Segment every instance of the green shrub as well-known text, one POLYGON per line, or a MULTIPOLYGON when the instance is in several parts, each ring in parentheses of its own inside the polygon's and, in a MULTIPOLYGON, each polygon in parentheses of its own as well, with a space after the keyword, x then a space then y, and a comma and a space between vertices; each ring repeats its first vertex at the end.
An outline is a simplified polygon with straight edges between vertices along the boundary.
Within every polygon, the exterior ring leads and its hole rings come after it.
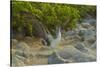
POLYGON ((92 7, 84 6, 80 6, 82 7, 75 6, 64 4, 59 4, 47 3, 33 2, 29 2, 17 1, 13 1, 11 2, 12 6, 11 4, 12 10, 12 26, 14 30, 18 31, 18 32, 23 30, 24 26, 27 29, 29 34, 32 35, 32 21, 30 19, 34 18, 30 16, 32 15, 24 14, 22 13, 27 12, 28 12, 37 17, 37 21, 38 20, 44 24, 51 32, 53 28, 54 30, 55 28, 55 27, 60 25, 65 30, 70 29, 74 29, 77 23, 80 18, 80 17, 84 15, 84 16, 92 10, 92 14, 94 11, 95 13, 95 7, 93 7, 93 10, 92 7), (31 17, 27 19, 25 17, 31 17))

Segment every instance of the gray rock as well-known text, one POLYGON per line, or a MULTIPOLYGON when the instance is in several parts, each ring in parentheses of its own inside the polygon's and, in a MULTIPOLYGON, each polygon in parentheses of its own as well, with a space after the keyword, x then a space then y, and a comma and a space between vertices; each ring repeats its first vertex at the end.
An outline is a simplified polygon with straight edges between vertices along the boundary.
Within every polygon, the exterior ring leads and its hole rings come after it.
POLYGON ((11 39, 11 44, 12 48, 16 48, 17 43, 18 45, 18 40, 14 39, 11 39))
POLYGON ((29 45, 24 42, 21 42, 17 44, 16 47, 16 55, 19 55, 25 57, 29 57, 30 53, 31 55, 30 48, 31 47, 27 46, 29 45))
POLYGON ((26 52, 20 50, 16 50, 15 55, 20 56, 26 58, 28 57, 28 53, 24 53, 26 52))
POLYGON ((29 49, 28 43, 27 45, 25 42, 20 42, 16 45, 16 49, 24 51, 28 51, 29 49))
POLYGON ((84 38, 84 40, 88 40, 95 39, 96 32, 91 30, 80 30, 79 33, 80 36, 84 38))
POLYGON ((85 28, 83 28, 81 24, 77 24, 77 28, 76 28, 78 32, 81 30, 88 30, 85 28))
POLYGON ((76 43, 74 47, 79 50, 83 52, 87 52, 88 50, 86 48, 85 44, 80 42, 77 43, 77 45, 76 43))
POLYGON ((67 36, 71 36, 76 35, 76 32, 72 30, 71 31, 67 31, 65 35, 67 36))
POLYGON ((89 48, 94 49, 96 50, 96 46, 97 48, 96 43, 95 41, 91 46, 91 47, 89 48))
POLYGON ((12 67, 16 67, 25 66, 24 62, 16 57, 15 55, 13 58, 12 56, 12 67))
POLYGON ((13 44, 17 44, 18 42, 19 41, 15 39, 11 39, 12 43, 13 44))
POLYGON ((87 28, 87 29, 92 26, 88 23, 81 23, 81 25, 83 28, 87 28))
POLYGON ((64 62, 57 58, 55 54, 52 54, 52 55, 48 57, 48 64, 59 64, 57 63, 61 64, 59 63, 64 63, 64 62))
POLYGON ((89 19, 85 19, 83 22, 91 24, 93 26, 97 25, 96 24, 96 19, 91 18, 89 19))
POLYGON ((75 44, 75 48, 79 50, 83 53, 85 53, 89 55, 96 55, 92 49, 89 47, 91 46, 87 47, 86 48, 85 44, 80 42, 80 43, 75 44))
MULTIPOLYGON (((84 53, 72 46, 68 46, 66 47, 62 50, 58 51, 58 53, 62 58, 67 59, 71 61, 76 62, 85 62, 96 61, 96 57, 94 55, 90 55, 89 53, 89 55, 86 53, 84 53), (70 59, 71 59, 72 60, 70 60, 70 59)), ((56 54, 51 55, 48 59, 48 63, 50 64, 52 64, 55 63, 53 64, 58 63, 65 63, 59 59, 54 55, 56 54)))

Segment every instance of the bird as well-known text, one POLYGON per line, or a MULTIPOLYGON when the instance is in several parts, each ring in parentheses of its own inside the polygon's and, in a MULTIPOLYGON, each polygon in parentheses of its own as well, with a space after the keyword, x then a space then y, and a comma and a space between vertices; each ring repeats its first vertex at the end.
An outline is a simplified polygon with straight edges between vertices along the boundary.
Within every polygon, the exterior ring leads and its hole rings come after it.
MULTIPOLYGON (((39 17, 35 15, 30 12, 25 11, 21 11, 20 14, 24 16, 26 22, 30 22, 31 25, 32 23, 32 35, 33 35, 42 39, 42 41, 43 45, 48 46, 52 48, 55 48, 58 44, 59 46, 59 44, 61 40, 61 26, 59 25, 55 25, 56 27, 55 26, 56 30, 55 28, 56 33, 55 31, 56 36, 55 34, 56 37, 54 37, 48 29, 48 28, 44 23, 46 22, 41 22, 39 17)), ((26 26, 27 26, 27 25, 26 24, 26 26)), ((26 30, 26 29, 25 28, 25 30, 26 30)))
POLYGON ((33 34, 38 37, 42 39, 42 41, 43 45, 47 46, 51 48, 55 48, 56 46, 60 44, 61 40, 61 27, 59 26, 54 27, 57 29, 55 29, 56 33, 55 31, 55 36, 52 35, 50 31, 49 31, 47 26, 46 26, 41 22, 37 20, 38 21, 34 21, 33 24, 32 28, 33 30, 33 34), (35 33, 34 31, 35 29, 35 33))
POLYGON ((31 13, 27 12, 24 12, 24 14, 28 14, 24 16, 26 16, 25 19, 29 21, 29 19, 32 23, 32 33, 33 35, 38 37, 42 39, 42 42, 44 46, 46 46, 50 47, 50 48, 53 52, 54 53, 55 53, 59 60, 60 59, 62 61, 67 62, 68 60, 63 58, 57 53, 56 48, 59 44, 60 45, 62 37, 61 34, 61 26, 56 26, 55 29, 56 27, 55 32, 56 30, 55 35, 56 33, 55 37, 56 36, 55 38, 48 29, 46 25, 45 27, 45 24, 41 23, 43 22, 40 22, 39 18, 31 13))
POLYGON ((56 34, 55 37, 51 34, 47 32, 46 32, 44 36, 46 37, 44 38, 43 38, 46 46, 48 46, 53 49, 54 49, 60 44, 61 40, 61 31, 60 27, 57 27, 56 30, 58 32, 54 33, 56 34))
POLYGON ((56 38, 55 38, 51 36, 50 38, 50 35, 48 35, 49 37, 48 38, 50 42, 50 47, 52 48, 56 48, 56 46, 60 44, 61 40, 61 30, 59 26, 57 33, 56 31, 56 38))

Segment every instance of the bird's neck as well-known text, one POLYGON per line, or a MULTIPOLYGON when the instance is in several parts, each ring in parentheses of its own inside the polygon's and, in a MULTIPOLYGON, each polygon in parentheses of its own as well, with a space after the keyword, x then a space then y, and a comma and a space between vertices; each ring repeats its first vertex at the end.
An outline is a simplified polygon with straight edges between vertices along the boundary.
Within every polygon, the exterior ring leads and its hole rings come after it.
POLYGON ((61 32, 60 28, 59 28, 57 36, 57 38, 61 39, 61 32))

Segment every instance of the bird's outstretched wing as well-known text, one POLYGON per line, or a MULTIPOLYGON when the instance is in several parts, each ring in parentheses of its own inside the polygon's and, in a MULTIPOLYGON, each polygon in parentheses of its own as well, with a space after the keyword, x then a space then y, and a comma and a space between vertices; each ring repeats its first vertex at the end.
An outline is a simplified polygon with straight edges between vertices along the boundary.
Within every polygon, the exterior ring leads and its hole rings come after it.
POLYGON ((32 33, 33 35, 43 39, 46 43, 47 41, 47 44, 50 44, 50 42, 53 38, 51 34, 47 28, 43 23, 39 21, 39 18, 35 15, 32 14, 32 13, 24 11, 21 11, 21 15, 24 15, 24 17, 27 23, 27 21, 30 22, 28 21, 32 22, 32 33))

